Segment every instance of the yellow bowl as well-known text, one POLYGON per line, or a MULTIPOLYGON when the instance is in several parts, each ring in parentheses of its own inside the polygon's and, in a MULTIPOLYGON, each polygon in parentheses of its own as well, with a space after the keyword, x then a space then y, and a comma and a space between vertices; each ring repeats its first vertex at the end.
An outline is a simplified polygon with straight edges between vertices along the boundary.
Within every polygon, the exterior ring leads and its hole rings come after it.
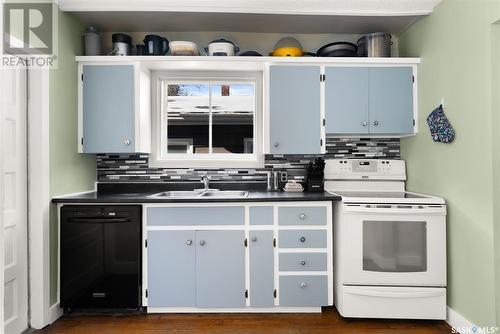
POLYGON ((299 57, 304 56, 304 52, 302 49, 295 47, 282 47, 274 50, 268 55, 272 56, 289 57, 299 57))

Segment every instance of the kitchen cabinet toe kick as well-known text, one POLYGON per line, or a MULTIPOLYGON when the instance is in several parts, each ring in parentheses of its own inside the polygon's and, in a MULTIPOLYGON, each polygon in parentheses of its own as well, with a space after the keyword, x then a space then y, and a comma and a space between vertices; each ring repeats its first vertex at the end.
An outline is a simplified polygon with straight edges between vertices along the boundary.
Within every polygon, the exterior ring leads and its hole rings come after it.
POLYGON ((148 307, 147 310, 148 313, 322 313, 322 307, 318 307, 270 307, 264 308, 254 307, 232 308, 207 308, 185 307, 148 307))

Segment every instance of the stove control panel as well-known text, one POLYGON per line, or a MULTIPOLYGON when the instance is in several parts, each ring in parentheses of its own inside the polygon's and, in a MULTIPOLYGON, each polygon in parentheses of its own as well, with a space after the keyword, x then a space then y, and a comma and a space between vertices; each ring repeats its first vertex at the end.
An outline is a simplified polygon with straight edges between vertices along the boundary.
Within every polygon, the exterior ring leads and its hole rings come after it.
POLYGON ((399 160, 367 159, 326 159, 325 174, 325 179, 330 180, 401 180, 406 180, 405 160, 399 160))

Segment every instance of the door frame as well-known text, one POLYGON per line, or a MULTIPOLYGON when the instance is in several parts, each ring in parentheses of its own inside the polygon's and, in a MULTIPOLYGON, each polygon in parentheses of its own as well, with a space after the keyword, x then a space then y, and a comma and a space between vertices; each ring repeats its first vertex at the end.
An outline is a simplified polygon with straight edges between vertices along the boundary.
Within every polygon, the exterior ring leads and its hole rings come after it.
POLYGON ((40 329, 53 322, 63 314, 58 304, 50 305, 50 207, 51 203, 50 190, 50 152, 49 143, 50 139, 49 108, 50 93, 49 88, 49 69, 30 69, 28 79, 29 84, 28 105, 29 114, 28 125, 28 212, 29 258, 28 262, 29 270, 29 289, 30 327, 40 329))

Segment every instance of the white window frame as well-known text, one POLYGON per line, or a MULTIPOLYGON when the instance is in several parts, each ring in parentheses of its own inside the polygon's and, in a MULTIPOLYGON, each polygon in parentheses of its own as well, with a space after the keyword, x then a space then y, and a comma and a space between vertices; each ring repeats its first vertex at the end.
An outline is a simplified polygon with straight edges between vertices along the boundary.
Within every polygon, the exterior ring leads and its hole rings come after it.
POLYGON ((264 157, 263 148, 264 144, 263 127, 263 76, 262 72, 234 71, 198 71, 194 72, 184 71, 163 71, 153 72, 152 77, 152 139, 151 137, 152 148, 149 161, 151 167, 168 168, 229 168, 260 168, 264 167, 264 157), (187 82, 223 84, 235 84, 252 82, 255 87, 255 102, 253 134, 254 141, 252 154, 230 154, 220 153, 186 154, 168 154, 163 158, 161 153, 162 147, 161 130, 162 124, 161 112, 162 110, 162 82, 187 82))

